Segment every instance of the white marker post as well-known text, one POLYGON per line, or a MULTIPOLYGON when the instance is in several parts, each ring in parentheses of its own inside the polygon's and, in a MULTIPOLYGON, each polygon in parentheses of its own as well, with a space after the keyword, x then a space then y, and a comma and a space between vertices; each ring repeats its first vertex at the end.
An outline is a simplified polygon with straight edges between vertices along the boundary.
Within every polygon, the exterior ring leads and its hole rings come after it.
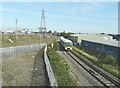
MULTIPOLYGON (((13 44, 13 41, 13 40, 9 38, 8 40, 13 44)), ((15 53, 15 46, 13 45, 14 49, 14 55, 15 53)))
POLYGON ((10 39, 8 40, 12 43, 14 42, 10 39))

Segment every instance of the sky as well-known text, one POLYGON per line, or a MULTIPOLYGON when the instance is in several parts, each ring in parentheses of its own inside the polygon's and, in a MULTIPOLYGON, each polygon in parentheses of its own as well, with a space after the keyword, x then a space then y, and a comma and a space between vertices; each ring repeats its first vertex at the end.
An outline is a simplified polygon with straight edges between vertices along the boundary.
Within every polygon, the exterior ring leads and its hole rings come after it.
POLYGON ((44 9, 45 13, 45 19, 47 30, 48 32, 49 30, 62 32, 63 31, 69 32, 84 33, 102 33, 100 32, 109 33, 118 33, 118 2, 2 2, 2 9, 0 6, 0 12, 2 12, 2 24, 0 24, 0 29, 5 30, 15 30, 15 20, 18 19, 18 28, 22 29, 24 28, 28 28, 33 30, 34 31, 38 31, 40 26, 41 18, 41 12, 42 8, 44 9))

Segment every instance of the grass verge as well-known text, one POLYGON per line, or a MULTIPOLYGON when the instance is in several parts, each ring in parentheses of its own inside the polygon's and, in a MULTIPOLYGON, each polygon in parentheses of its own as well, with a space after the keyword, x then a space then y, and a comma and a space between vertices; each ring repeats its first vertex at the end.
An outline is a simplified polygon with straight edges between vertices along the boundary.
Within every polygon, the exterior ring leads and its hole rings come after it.
POLYGON ((88 59, 92 62, 106 71, 111 74, 120 79, 120 67, 117 65, 114 66, 110 64, 105 64, 104 61, 102 61, 91 55, 79 49, 74 46, 73 45, 73 50, 77 51, 79 53, 88 59))
POLYGON ((50 63, 52 67, 53 71, 55 75, 56 81, 57 79, 58 86, 75 86, 76 84, 76 83, 74 79, 74 78, 71 77, 69 73, 70 72, 69 69, 70 69, 68 65, 69 64, 67 64, 63 61, 61 56, 59 56, 59 53, 58 55, 55 49, 58 47, 59 47, 57 43, 54 43, 54 48, 49 48, 47 53, 48 55, 48 57, 50 61, 50 63))
POLYGON ((89 54, 73 46, 73 50, 77 51, 79 53, 93 62, 96 62, 98 59, 96 57, 92 56, 89 54))

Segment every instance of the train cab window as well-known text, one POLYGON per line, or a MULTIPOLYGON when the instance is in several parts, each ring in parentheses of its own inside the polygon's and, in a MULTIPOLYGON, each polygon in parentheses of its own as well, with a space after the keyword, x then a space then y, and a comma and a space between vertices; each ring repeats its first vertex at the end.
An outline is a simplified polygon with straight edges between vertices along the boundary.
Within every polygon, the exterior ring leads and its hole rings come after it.
POLYGON ((67 43, 67 45, 72 46, 72 43, 67 43))

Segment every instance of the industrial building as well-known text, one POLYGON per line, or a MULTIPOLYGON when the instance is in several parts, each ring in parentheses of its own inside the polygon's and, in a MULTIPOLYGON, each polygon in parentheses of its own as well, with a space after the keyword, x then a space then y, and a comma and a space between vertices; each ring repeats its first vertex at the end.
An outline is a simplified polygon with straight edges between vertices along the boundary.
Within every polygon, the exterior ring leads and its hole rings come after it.
POLYGON ((71 35, 69 39, 73 41, 74 42, 78 43, 80 46, 89 51, 92 50, 90 51, 94 51, 104 56, 109 54, 114 56, 115 58, 119 59, 120 55, 120 47, 118 43, 120 42, 112 38, 112 36, 103 34, 74 34, 76 35, 71 35))
POLYGON ((102 55, 103 55, 103 57, 107 55, 111 55, 118 59, 119 59, 120 55, 120 46, 117 44, 119 43, 114 41, 113 43, 109 41, 103 41, 105 40, 98 41, 86 40, 82 40, 81 45, 81 47, 84 47, 85 49, 93 51, 98 53, 102 55))
POLYGON ((90 40, 112 40, 114 38, 112 36, 104 34, 74 34, 70 35, 69 39, 73 41, 74 42, 81 44, 81 40, 87 40, 85 39, 90 40))

